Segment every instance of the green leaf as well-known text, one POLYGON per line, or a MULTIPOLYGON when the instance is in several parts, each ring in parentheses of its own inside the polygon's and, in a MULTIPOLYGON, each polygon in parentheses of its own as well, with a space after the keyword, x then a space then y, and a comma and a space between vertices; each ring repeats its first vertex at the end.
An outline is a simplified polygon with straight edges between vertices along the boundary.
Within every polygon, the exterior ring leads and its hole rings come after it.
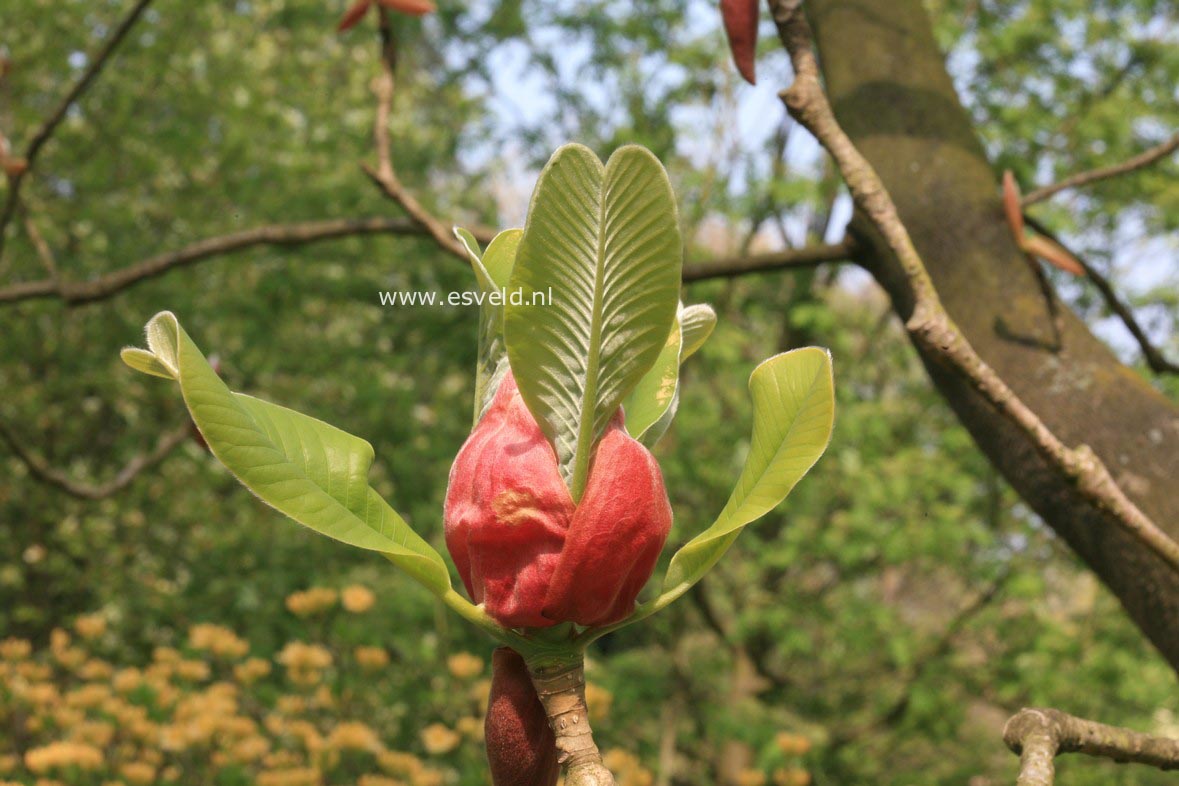
POLYGON ((700 349, 711 335, 717 323, 717 316, 712 307, 706 304, 695 304, 680 309, 679 320, 683 336, 681 363, 700 349))
POLYGON ((133 348, 123 349, 122 358, 132 368, 176 380, 190 414, 213 454, 248 488, 269 505, 298 522, 325 535, 354 546, 380 552, 440 597, 451 589, 448 570, 440 555, 414 531, 366 482, 374 452, 369 443, 309 416, 228 390, 171 312, 161 312, 147 324, 148 351, 133 348))
POLYGON ((455 227, 454 232, 466 250, 477 280, 481 297, 479 304, 480 315, 473 423, 477 423, 493 398, 495 390, 508 369, 506 350, 503 338, 504 328, 504 297, 522 233, 519 229, 504 230, 493 239, 485 253, 481 252, 478 242, 468 230, 455 227))
POLYGON ((521 291, 522 303, 505 308, 505 335, 510 363, 526 404, 554 446, 563 476, 576 501, 584 490, 593 446, 619 405, 654 364, 666 343, 676 315, 682 263, 682 249, 674 196, 664 168, 650 151, 634 145, 618 149, 604 167, 591 150, 577 144, 558 148, 539 177, 508 289, 521 291), (547 305, 532 305, 534 293, 552 294, 547 305))
MULTIPOLYGON (((681 352, 681 333, 678 320, 673 326, 665 344, 654 364, 641 379, 624 404, 625 424, 629 435, 646 443, 644 437, 664 416, 671 409, 677 393, 681 352)), ((662 435, 662 430, 653 439, 662 435)))
POLYGON ((713 524, 682 547, 672 558, 663 584, 662 595, 654 604, 660 607, 681 594, 702 578, 720 558, 747 524, 766 514, 780 503, 817 460, 827 447, 833 427, 834 393, 830 352, 821 348, 807 347, 778 355, 765 361, 755 369, 750 378, 750 389, 753 402, 753 429, 750 450, 742 474, 724 509, 713 524))

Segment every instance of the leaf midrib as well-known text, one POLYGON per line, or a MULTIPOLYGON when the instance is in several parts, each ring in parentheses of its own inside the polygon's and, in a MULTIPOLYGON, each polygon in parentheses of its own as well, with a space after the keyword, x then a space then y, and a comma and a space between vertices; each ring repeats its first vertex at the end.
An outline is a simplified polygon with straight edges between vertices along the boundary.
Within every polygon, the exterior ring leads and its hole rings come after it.
POLYGON ((598 370, 601 352, 602 312, 604 308, 605 250, 605 218, 609 169, 607 165, 598 188, 597 235, 594 286, 594 294, 586 369, 586 377, 579 415, 579 424, 570 489, 574 502, 579 502, 588 479, 589 461, 597 415, 598 370))

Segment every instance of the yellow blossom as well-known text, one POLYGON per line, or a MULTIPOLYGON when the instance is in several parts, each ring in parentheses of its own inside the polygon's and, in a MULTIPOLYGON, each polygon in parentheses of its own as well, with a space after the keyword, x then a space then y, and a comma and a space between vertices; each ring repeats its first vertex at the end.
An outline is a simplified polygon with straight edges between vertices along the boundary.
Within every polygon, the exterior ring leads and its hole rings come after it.
POLYGON ((791 756, 799 756, 804 755, 810 751, 811 747, 811 741, 805 736, 788 732, 779 732, 775 737, 776 746, 786 755, 791 756))
POLYGON ((179 651, 170 647, 156 647, 153 651, 153 662, 161 664, 176 664, 184 658, 179 651))
POLYGON ((603 723, 608 717, 613 701, 613 694, 608 690, 592 682, 588 682, 585 689, 587 708, 591 724, 603 723))
POLYGON ((146 786, 155 780, 156 772, 156 768, 152 765, 148 763, 140 761, 133 761, 122 765, 119 770, 120 775, 127 782, 136 786, 146 786))
POLYGON ((426 727, 421 731, 420 736, 424 748, 430 755, 441 755, 452 751, 461 741, 461 736, 448 727, 440 723, 435 723, 426 727))
POLYGON ((293 593, 286 598, 286 608, 297 616, 306 617, 321 613, 329 609, 336 604, 338 595, 334 589, 320 587, 314 587, 307 590, 293 593))
POLYGON ((139 669, 133 668, 125 668, 117 671, 113 676, 112 685, 117 692, 123 694, 129 693, 138 689, 143 683, 143 674, 139 669))
POLYGON ((84 744, 69 742, 54 742, 44 746, 30 749, 25 754, 25 766, 32 772, 39 775, 55 769, 73 767, 86 771, 99 770, 104 764, 102 752, 97 748, 84 744))
POLYGON ((74 629, 78 636, 86 640, 92 640, 101 636, 105 633, 107 625, 106 619, 99 613, 87 615, 81 615, 75 619, 74 629))
POLYGON ((350 613, 363 613, 371 609, 375 602, 376 598, 373 592, 366 587, 359 585, 352 585, 341 591, 341 605, 350 613))
POLYGON ((794 768, 779 768, 774 771, 773 776, 773 783, 777 786, 810 786, 812 779, 810 773, 806 770, 794 768))
POLYGON ((350 721, 337 724, 330 733, 325 744, 334 751, 355 750, 374 752, 380 750, 382 746, 379 737, 371 728, 362 722, 350 721))
POLYGON ((404 782, 385 776, 373 774, 360 775, 357 786, 404 786, 404 782))
POLYGON ((31 644, 28 640, 17 638, 8 638, 0 641, 0 659, 8 661, 17 661, 25 659, 31 654, 32 650, 31 644))
POLYGON ((390 659, 388 653, 384 648, 373 646, 359 646, 354 651, 354 657, 360 667, 364 670, 370 672, 376 671, 388 665, 390 659))
POLYGON ((460 718, 456 724, 456 730, 462 734, 478 742, 482 742, 484 738, 484 723, 482 719, 468 716, 460 718))
POLYGON ((210 676, 210 669, 209 664, 203 661, 193 660, 182 660, 174 665, 174 672, 177 677, 184 680, 197 682, 207 680, 210 676))
POLYGON ((765 773, 757 770, 745 769, 738 773, 735 782, 737 786, 765 786, 767 779, 765 773))
POLYGON ((245 656, 249 650, 249 644, 226 627, 208 623, 200 623, 192 626, 189 631, 189 646, 196 650, 208 652, 216 657, 228 659, 236 659, 245 656))
POLYGON ((259 773, 256 780, 257 786, 318 786, 322 781, 322 775, 318 769, 304 767, 300 767, 264 771, 259 773))
POLYGON ((271 663, 263 658, 250 658, 244 662, 234 667, 234 675, 242 684, 249 685, 266 676, 271 672, 271 663))
POLYGON ((461 652, 448 657, 447 662, 448 669, 453 676, 459 679, 471 679, 481 674, 484 669, 484 660, 468 652, 461 652))
POLYGON ((93 658, 84 662, 77 672, 78 676, 83 680, 94 681, 107 680, 113 675, 114 671, 113 667, 105 661, 93 658))

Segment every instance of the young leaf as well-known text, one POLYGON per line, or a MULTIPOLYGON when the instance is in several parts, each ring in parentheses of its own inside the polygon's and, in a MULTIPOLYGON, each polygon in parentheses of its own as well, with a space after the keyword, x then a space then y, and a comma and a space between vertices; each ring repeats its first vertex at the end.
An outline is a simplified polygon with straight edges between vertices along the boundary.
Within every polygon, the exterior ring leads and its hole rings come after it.
POLYGON ((227 389, 171 312, 161 312, 147 324, 148 351, 133 348, 123 349, 122 358, 132 368, 176 380, 192 417, 212 453, 248 488, 269 505, 298 522, 325 535, 354 546, 380 552, 437 595, 445 595, 451 588, 448 570, 440 555, 414 531, 367 483, 367 474, 374 456, 370 443, 308 416, 227 389))
POLYGON ((711 335, 717 323, 717 316, 712 307, 706 304, 694 304, 682 308, 679 315, 679 319, 683 337, 681 363, 700 349, 711 335))
POLYGON ((677 319, 664 346, 654 364, 644 375, 624 403, 625 427, 631 436, 647 444, 643 437, 659 422, 672 406, 677 394, 681 351, 681 330, 677 319))
POLYGON ((755 369, 749 381, 753 404, 753 428, 750 451, 740 478, 725 507, 714 524, 686 544, 673 556, 663 583, 662 594, 654 604, 661 607, 685 592, 711 569, 747 524, 766 514, 781 502, 827 448, 833 426, 834 396, 831 359, 828 351, 812 346, 778 355, 765 361, 755 369))
POLYGON ((593 152, 581 145, 566 145, 557 150, 539 177, 508 289, 521 291, 522 303, 505 308, 505 335, 510 363, 524 400, 556 450, 562 473, 575 499, 581 499, 593 447, 614 412, 656 360, 665 345, 676 314, 682 263, 682 250, 675 201, 665 170, 652 153, 635 145, 618 149, 604 167, 593 152), (551 304, 531 306, 533 293, 551 293, 551 304))
POLYGON ((477 240, 467 230, 456 227, 454 233, 467 251, 483 299, 479 304, 480 313, 474 409, 474 420, 476 424, 489 404, 500 381, 507 371, 506 354, 503 337, 504 306, 501 299, 508 283, 522 233, 519 229, 505 230, 492 239, 486 252, 482 254, 477 240))

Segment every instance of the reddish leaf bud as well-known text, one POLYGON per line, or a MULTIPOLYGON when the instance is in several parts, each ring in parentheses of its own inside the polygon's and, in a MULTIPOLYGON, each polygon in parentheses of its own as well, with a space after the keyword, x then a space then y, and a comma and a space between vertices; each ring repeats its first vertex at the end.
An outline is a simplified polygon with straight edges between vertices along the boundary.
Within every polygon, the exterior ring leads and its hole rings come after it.
POLYGON ((553 786, 557 781, 559 770, 555 738, 522 657, 510 648, 499 648, 493 653, 491 690, 485 724, 485 741, 490 770, 494 786, 553 786))
POLYGON ((739 73, 749 84, 756 84, 755 65, 759 12, 759 0, 720 0, 720 8, 725 29, 733 59, 739 73))
POLYGON ((620 620, 632 611, 637 595, 652 572, 670 528, 672 515, 659 467, 647 449, 623 431, 621 413, 612 420, 597 445, 582 500, 575 505, 558 469, 555 453, 521 397, 510 373, 502 382, 491 405, 459 453, 451 470, 445 509, 446 543, 469 593, 495 619, 507 627, 543 627, 570 621, 582 625, 606 625, 620 620))

